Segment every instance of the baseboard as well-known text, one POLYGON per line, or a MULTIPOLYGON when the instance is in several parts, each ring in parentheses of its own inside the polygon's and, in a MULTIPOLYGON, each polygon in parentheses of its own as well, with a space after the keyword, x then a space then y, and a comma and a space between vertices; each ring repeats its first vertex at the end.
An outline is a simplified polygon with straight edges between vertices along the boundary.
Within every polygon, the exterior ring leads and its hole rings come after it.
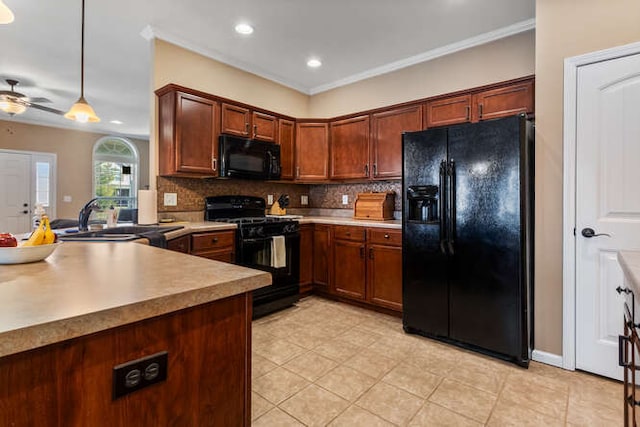
POLYGON ((563 368, 563 359, 561 355, 546 352, 539 350, 533 350, 532 355, 532 360, 542 363, 554 366, 561 368, 563 368))

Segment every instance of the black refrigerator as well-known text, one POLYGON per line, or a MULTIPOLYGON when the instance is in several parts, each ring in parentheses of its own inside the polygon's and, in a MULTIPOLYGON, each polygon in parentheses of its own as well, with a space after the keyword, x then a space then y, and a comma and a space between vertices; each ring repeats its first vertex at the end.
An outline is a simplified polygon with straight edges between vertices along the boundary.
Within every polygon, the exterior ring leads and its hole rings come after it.
POLYGON ((522 115, 476 123, 470 123, 403 134, 403 325, 406 332, 420 334, 527 366, 529 362, 532 332, 531 290, 533 265, 533 124, 522 115))

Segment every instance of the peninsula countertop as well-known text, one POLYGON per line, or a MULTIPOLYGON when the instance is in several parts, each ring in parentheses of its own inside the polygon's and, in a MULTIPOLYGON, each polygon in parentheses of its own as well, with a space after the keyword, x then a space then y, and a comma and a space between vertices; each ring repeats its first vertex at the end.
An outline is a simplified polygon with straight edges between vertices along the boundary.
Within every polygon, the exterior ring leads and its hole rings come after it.
POLYGON ((58 247, 54 253, 43 261, 27 264, 0 266, 0 357, 108 329, 247 292, 271 284, 271 275, 265 272, 139 244, 66 242, 58 247))
POLYGON ((632 287, 636 296, 640 294, 640 251, 620 251, 618 254, 618 260, 622 268, 625 278, 626 284, 632 287))

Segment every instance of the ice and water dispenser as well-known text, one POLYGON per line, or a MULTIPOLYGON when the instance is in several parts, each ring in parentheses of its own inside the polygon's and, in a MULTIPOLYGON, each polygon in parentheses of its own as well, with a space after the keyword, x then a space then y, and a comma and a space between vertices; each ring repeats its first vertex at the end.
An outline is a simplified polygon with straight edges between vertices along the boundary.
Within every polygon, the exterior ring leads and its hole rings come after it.
POLYGON ((432 185, 417 185, 413 186, 409 186, 407 190, 407 198, 409 206, 408 219, 411 221, 416 221, 428 223, 439 221, 438 210, 439 189, 438 186, 432 185))

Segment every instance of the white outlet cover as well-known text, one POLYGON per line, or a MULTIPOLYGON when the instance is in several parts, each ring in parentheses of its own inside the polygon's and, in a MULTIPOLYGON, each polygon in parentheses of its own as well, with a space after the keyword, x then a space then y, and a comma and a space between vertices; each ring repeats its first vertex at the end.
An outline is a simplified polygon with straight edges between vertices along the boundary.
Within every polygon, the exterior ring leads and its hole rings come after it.
POLYGON ((347 205, 348 203, 348 195, 342 195, 342 203, 343 205, 347 205))
POLYGON ((267 203, 268 205, 272 205, 274 201, 273 200, 273 195, 269 194, 267 197, 267 203))
POLYGON ((307 205, 309 204, 308 195, 301 195, 301 205, 307 205))
POLYGON ((64 195, 63 198, 63 202, 72 202, 72 196, 68 195, 64 195))
POLYGON ((177 193, 164 193, 164 206, 177 206, 177 193))

